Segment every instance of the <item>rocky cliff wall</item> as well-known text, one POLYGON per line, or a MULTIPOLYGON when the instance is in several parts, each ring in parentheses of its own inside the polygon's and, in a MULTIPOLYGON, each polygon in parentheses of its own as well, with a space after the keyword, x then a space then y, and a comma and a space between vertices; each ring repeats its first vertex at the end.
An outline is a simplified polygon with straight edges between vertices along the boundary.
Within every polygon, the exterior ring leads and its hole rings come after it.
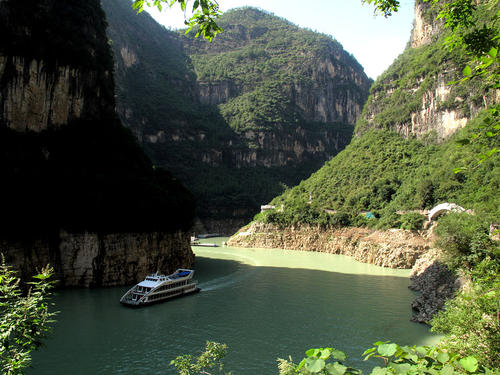
POLYGON ((14 130, 23 132, 28 130, 38 132, 50 128, 59 127, 77 119, 86 119, 109 118, 113 117, 114 107, 111 94, 113 89, 112 78, 110 71, 84 70, 67 65, 63 66, 49 66, 42 60, 32 59, 16 56, 0 56, 0 80, 2 84, 0 88, 0 122, 14 130))
POLYGON ((184 232, 170 233, 133 233, 105 234, 87 233, 79 234, 60 232, 58 236, 21 241, 5 240, 0 240, 0 251, 4 254, 7 264, 11 265, 20 272, 22 279, 27 280, 45 265, 49 264, 55 268, 55 277, 58 281, 58 287, 89 287, 127 285, 135 283, 141 280, 148 274, 158 271, 165 273, 171 273, 178 268, 193 267, 194 257, 190 245, 190 235, 184 232))
POLYGON ((431 247, 431 240, 411 231, 395 229, 384 231, 377 231, 364 228, 343 228, 327 230, 305 226, 297 227, 289 227, 281 229, 273 225, 253 222, 250 226, 237 233, 228 242, 229 246, 241 247, 274 248, 321 252, 351 256, 361 262, 392 268, 411 269, 419 257, 428 252, 431 247))
MULTIPOLYGON (((28 279, 40 268, 49 263, 54 267, 61 286, 108 286, 134 283, 152 271, 171 272, 177 268, 192 266, 194 259, 187 232, 174 231, 188 228, 193 216, 194 202, 189 192, 167 172, 152 169, 151 163, 132 137, 116 119, 112 54, 106 33, 106 21, 99 0, 42 0, 38 1, 8 0, 0 3, 0 128, 4 144, 0 153, 0 175, 7 177, 0 187, 0 205, 3 209, 0 228, 0 250, 6 257, 6 261, 20 270, 24 279, 28 279), (60 232, 62 228, 70 228, 72 233, 60 232), (87 230, 94 232, 80 234, 87 230)), ((123 57, 130 66, 135 63, 133 53, 124 50, 123 57)))
POLYGON ((437 7, 430 2, 424 2, 420 0, 416 0, 414 8, 414 21, 413 28, 410 39, 410 44, 413 49, 430 43, 437 38, 437 37, 442 31, 444 20, 435 20, 437 13, 437 7))
POLYGON ((415 136, 422 137, 432 132, 440 139, 448 138, 463 126, 481 110, 498 101, 498 93, 485 87, 483 82, 471 80, 461 84, 449 84, 462 78, 462 71, 467 63, 467 59, 458 48, 450 52, 447 46, 443 45, 448 29, 444 28, 442 20, 435 20, 439 10, 439 5, 417 0, 415 4, 415 20, 410 41, 406 49, 372 86, 362 117, 358 122, 356 131, 358 135, 371 128, 377 128, 394 130, 405 137, 415 136))
MULTIPOLYGON (((336 54, 332 53, 324 57, 315 56, 315 59, 302 74, 307 79, 295 81, 288 80, 283 83, 283 92, 291 107, 295 107, 300 111, 303 121, 307 122, 330 123, 341 123, 354 125, 360 116, 371 83, 362 70, 349 61, 341 54, 336 54)), ((245 93, 253 90, 258 82, 246 82, 238 78, 219 80, 207 80, 200 78, 197 83, 199 102, 210 105, 217 105, 228 101, 245 93)))
POLYGON ((410 276, 410 284, 409 288, 419 293, 416 299, 413 301, 411 306, 414 312, 412 321, 423 323, 428 323, 437 312, 443 309, 445 302, 449 299, 454 297, 457 292, 464 284, 463 278, 458 277, 452 272, 448 268, 440 259, 440 254, 438 250, 434 249, 419 258, 413 267, 410 276))

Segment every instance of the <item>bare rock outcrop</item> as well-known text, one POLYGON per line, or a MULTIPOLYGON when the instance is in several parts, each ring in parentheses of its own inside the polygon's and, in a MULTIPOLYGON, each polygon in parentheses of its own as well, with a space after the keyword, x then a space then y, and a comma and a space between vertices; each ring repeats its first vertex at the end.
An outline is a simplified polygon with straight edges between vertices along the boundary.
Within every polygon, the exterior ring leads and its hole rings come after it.
POLYGON ((69 66, 48 66, 45 61, 14 56, 0 56, 0 79, 2 83, 0 90, 0 122, 14 130, 23 132, 28 130, 38 132, 53 127, 58 127, 77 119, 108 117, 113 114, 114 106, 110 99, 109 90, 112 86, 111 72, 104 72, 84 70, 69 66))
POLYGON ((278 248, 292 250, 314 251, 351 256, 359 261, 385 267, 405 269, 412 268, 418 258, 428 251, 432 247, 429 239, 410 231, 395 229, 387 231, 378 231, 365 228, 343 228, 328 230, 308 226, 290 227, 281 229, 273 225, 255 222, 248 228, 239 232, 229 240, 228 245, 239 247, 278 248))
POLYGON ((18 241, 12 241, 4 240, 0 241, 0 251, 4 254, 7 264, 11 265, 19 272, 22 279, 27 280, 45 265, 49 264, 54 267, 55 277, 59 282, 58 287, 84 287, 113 286, 133 284, 144 278, 147 274, 158 271, 165 273, 171 273, 178 268, 191 267, 195 261, 190 245, 190 236, 187 232, 167 233, 133 233, 103 234, 89 233, 73 234, 61 231, 57 237, 18 241))
POLYGON ((410 289, 419 293, 418 297, 413 301, 411 306, 414 312, 414 314, 411 320, 415 322, 424 323, 428 323, 436 313, 443 309, 445 302, 449 299, 454 297, 457 292, 462 286, 463 280, 450 271, 446 265, 439 260, 439 254, 436 250, 432 250, 419 259, 414 266, 410 275, 410 289))

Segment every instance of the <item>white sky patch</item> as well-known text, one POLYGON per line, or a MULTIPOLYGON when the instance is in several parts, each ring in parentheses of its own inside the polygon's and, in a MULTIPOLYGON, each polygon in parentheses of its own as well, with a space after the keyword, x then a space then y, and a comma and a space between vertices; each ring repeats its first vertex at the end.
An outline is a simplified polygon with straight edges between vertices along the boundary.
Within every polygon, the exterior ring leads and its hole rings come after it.
MULTIPOLYGON (((404 49, 409 40, 414 16, 414 0, 402 0, 399 12, 388 18, 373 15, 373 6, 361 4, 361 0, 317 0, 306 3, 302 0, 218 0, 222 11, 241 6, 252 6, 266 10, 299 26, 329 35, 340 42, 346 51, 352 54, 364 68, 367 75, 375 80, 394 60, 404 49)), ((164 9, 161 13, 151 8, 145 8, 158 22, 171 29, 184 28, 184 14, 177 5, 172 9, 164 9)))

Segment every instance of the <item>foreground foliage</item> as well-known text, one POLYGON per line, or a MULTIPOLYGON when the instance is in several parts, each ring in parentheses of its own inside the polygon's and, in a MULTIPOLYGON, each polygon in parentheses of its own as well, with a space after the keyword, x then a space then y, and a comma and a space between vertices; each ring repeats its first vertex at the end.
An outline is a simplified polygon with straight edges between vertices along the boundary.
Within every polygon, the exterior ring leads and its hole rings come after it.
POLYGON ((494 368, 500 368, 500 241, 490 240, 488 223, 476 216, 454 213, 441 219, 436 231, 439 236, 437 243, 438 247, 443 251, 443 259, 450 268, 460 274, 467 283, 459 293, 456 298, 447 302, 444 310, 438 313, 431 322, 433 331, 445 334, 444 343, 452 350, 462 355, 474 355, 481 363, 494 368))
POLYGON ((185 375, 204 374, 209 375, 217 373, 220 374, 231 375, 231 373, 224 372, 224 366, 223 359, 227 352, 227 345, 209 341, 206 342, 205 350, 197 357, 195 357, 189 354, 179 356, 170 362, 177 370, 180 375, 185 375))
POLYGON ((49 279, 53 271, 49 266, 45 267, 40 274, 34 276, 35 281, 28 283, 29 287, 27 294, 23 294, 19 280, 12 269, 6 265, 3 258, 0 267, 0 365, 2 369, 2 374, 12 375, 23 374, 25 368, 29 366, 31 362, 30 352, 37 348, 49 330, 48 324, 53 322, 54 313, 49 311, 47 300, 52 283, 49 279))
MULTIPOLYGON (((496 375, 500 374, 499 370, 492 370, 481 365, 474 356, 462 356, 454 353, 445 347, 425 346, 401 346, 395 343, 378 341, 374 346, 363 353, 364 359, 377 358, 383 360, 383 364, 375 367, 371 370, 370 375, 414 374, 449 375, 472 374, 483 375, 496 375)), ((298 365, 291 360, 278 359, 278 365, 279 375, 294 375, 298 374, 307 375, 317 374, 332 375, 361 375, 363 371, 346 365, 347 356, 343 351, 329 347, 309 349, 305 352, 306 356, 298 365)), ((180 355, 170 363, 175 366, 179 375, 192 375, 199 374, 212 375, 223 372, 224 365, 223 360, 227 349, 227 345, 207 341, 205 350, 200 356, 195 358, 191 355, 180 355)))

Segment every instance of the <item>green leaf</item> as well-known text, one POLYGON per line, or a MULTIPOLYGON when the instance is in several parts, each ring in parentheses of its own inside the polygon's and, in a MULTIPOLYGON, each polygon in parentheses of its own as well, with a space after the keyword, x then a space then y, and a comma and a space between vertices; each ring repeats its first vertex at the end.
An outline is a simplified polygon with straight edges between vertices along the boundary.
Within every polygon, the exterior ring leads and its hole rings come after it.
POLYGON ((477 359, 471 356, 467 357, 466 357, 459 360, 460 365, 467 371, 472 373, 476 371, 478 368, 478 363, 477 359))
POLYGON ((442 375, 453 375, 454 373, 454 369, 452 365, 448 364, 444 365, 440 372, 441 374, 442 375))
POLYGON ((361 355, 364 356, 371 353, 376 351, 376 348, 372 348, 365 350, 365 352, 361 355))
POLYGON ((326 369, 330 375, 344 375, 347 369, 347 367, 340 364, 340 363, 337 362, 332 364, 330 363, 326 365, 326 369))
POLYGON ((310 357, 306 359, 305 364, 305 368, 309 371, 313 373, 317 373, 321 371, 325 368, 325 361, 319 358, 311 357, 310 357))
POLYGON ((305 352, 306 356, 311 357, 315 357, 321 352, 319 351, 321 350, 317 349, 311 348, 313 349, 310 349, 305 352))
POLYGON ((370 375, 385 375, 390 373, 390 371, 388 369, 377 366, 378 367, 373 368, 373 369, 370 375))
POLYGON ((332 349, 331 354, 333 358, 338 360, 341 361, 345 361, 347 358, 346 354, 342 351, 334 349, 332 349))
POLYGON ((470 67, 470 66, 467 65, 463 70, 463 75, 467 77, 471 75, 472 71, 470 67))
POLYGON ((414 349, 421 355, 426 355, 428 350, 426 349, 428 348, 421 346, 419 346, 414 349))
POLYGON ((409 372, 412 366, 408 363, 403 363, 401 364, 393 363, 392 362, 388 365, 395 370, 396 374, 405 374, 409 372))
POLYGON ((449 357, 448 353, 444 352, 438 354, 437 359, 439 362, 443 364, 449 361, 450 357, 449 357))
POLYGON ((377 350, 380 355, 385 356, 391 356, 395 354, 397 349, 397 345, 393 343, 391 344, 382 344, 378 346, 377 350))
POLYGON ((328 359, 331 356, 332 352, 329 348, 325 348, 320 350, 320 358, 324 360, 328 359))
POLYGON ((493 59, 497 57, 498 50, 497 49, 497 48, 492 47, 488 53, 493 59))
POLYGON ((299 370, 305 365, 306 359, 303 359, 299 364, 297 368, 297 370, 299 370))

